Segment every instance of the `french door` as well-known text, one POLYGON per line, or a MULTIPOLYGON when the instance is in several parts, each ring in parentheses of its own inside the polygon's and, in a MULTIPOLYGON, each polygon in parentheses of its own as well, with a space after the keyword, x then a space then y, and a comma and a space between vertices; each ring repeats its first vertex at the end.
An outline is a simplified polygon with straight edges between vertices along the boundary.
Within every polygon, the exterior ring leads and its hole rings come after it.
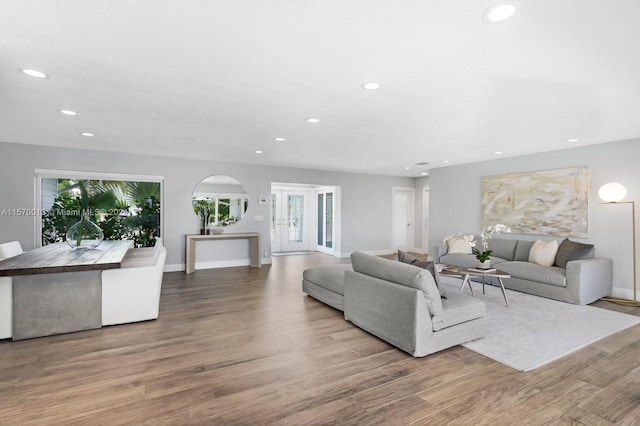
POLYGON ((335 195, 333 191, 325 190, 321 191, 316 191, 316 203, 317 211, 316 224, 317 234, 316 249, 321 252, 329 254, 334 254, 335 250, 334 245, 334 226, 335 204, 335 195))
POLYGON ((301 191, 283 189, 272 191, 272 213, 271 236, 272 252, 291 251, 309 250, 310 245, 309 232, 310 227, 309 204, 310 193, 307 191, 301 191))

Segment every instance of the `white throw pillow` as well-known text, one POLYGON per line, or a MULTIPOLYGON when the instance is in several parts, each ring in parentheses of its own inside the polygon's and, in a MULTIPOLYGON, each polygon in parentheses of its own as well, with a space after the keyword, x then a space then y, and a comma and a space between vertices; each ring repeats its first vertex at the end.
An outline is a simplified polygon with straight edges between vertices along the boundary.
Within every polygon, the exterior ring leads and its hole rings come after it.
POLYGON ((529 262, 535 263, 544 266, 551 266, 554 264, 556 256, 558 249, 558 242, 555 240, 545 242, 541 240, 537 240, 531 248, 529 256, 529 262))
POLYGON ((447 240, 447 247, 448 245, 447 253, 449 254, 454 253, 471 254, 472 250, 470 242, 460 239, 455 238, 447 240))

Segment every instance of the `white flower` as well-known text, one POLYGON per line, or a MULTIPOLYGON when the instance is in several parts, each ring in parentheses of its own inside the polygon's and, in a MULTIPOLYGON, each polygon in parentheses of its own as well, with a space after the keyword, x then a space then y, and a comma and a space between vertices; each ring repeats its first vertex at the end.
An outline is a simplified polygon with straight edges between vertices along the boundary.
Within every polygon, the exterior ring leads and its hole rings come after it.
POLYGON ((495 224, 497 225, 487 227, 485 231, 484 229, 481 234, 483 251, 488 251, 488 240, 492 238, 494 234, 498 234, 503 232, 508 233, 512 232, 510 228, 503 224, 495 224))
POLYGON ((443 244, 445 244, 450 240, 458 240, 465 241, 469 242, 471 247, 475 247, 476 245, 475 236, 471 234, 470 235, 466 235, 459 232, 457 232, 459 233, 446 235, 443 239, 443 244))

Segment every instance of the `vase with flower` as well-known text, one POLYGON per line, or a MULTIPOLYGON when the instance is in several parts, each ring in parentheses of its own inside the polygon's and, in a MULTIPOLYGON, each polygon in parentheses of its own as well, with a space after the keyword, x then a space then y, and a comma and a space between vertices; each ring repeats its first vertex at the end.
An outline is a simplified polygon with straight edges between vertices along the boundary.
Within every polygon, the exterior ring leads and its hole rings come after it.
POLYGON ((482 269, 489 269, 491 266, 491 261, 490 256, 492 251, 488 249, 488 241, 492 238, 494 234, 499 234, 503 232, 508 233, 512 232, 510 228, 503 224, 498 224, 493 226, 489 226, 481 232, 482 247, 481 251, 478 247, 472 247, 472 252, 475 256, 477 261, 477 268, 482 269))

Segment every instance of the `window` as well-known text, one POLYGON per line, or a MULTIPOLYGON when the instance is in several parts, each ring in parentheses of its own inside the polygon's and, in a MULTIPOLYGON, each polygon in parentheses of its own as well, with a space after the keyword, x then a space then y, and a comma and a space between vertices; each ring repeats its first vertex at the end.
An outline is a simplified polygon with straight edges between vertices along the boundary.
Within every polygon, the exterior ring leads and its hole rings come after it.
POLYGON ((162 203, 163 177, 63 171, 52 171, 36 170, 38 210, 42 212, 41 219, 37 224, 42 245, 64 241, 69 227, 79 221, 82 212, 88 213, 90 219, 102 229, 105 240, 134 240, 134 247, 146 247, 155 245, 155 238, 162 235, 162 203))

